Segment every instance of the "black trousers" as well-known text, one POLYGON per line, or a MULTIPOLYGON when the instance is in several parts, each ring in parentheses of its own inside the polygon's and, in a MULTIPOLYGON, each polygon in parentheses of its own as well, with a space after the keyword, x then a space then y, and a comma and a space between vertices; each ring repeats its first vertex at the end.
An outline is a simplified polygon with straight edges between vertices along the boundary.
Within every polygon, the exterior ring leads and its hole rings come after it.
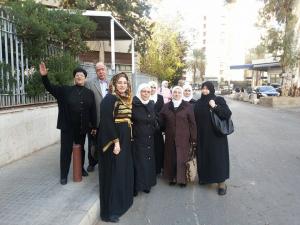
POLYGON ((98 159, 96 159, 92 156, 91 152, 92 146, 97 147, 97 141, 96 143, 97 139, 97 135, 92 137, 91 132, 90 130, 87 134, 88 138, 88 157, 89 165, 94 167, 98 162, 98 159))
POLYGON ((85 153, 84 147, 85 141, 85 133, 84 135, 76 133, 75 135, 73 131, 61 131, 61 141, 60 160, 60 173, 61 179, 64 179, 68 177, 69 170, 70 168, 72 153, 73 144, 80 144, 81 146, 82 167, 82 169, 84 165, 85 153))

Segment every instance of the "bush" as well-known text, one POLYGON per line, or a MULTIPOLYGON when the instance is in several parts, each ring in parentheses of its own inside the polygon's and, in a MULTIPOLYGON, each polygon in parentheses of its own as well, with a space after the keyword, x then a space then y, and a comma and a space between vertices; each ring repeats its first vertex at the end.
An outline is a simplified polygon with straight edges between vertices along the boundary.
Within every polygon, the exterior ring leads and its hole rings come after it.
MULTIPOLYGON (((54 56, 49 57, 45 62, 46 65, 48 70, 48 76, 50 81, 54 84, 61 85, 72 84, 73 76, 72 74, 75 67, 79 66, 74 57, 69 53, 64 53, 66 54, 62 54, 54 56)), ((30 96, 36 96, 42 94, 45 90, 43 84, 42 84, 40 75, 38 70, 39 66, 39 62, 35 62, 37 63, 34 63, 35 72, 28 78, 28 82, 25 87, 26 93, 30 96)))

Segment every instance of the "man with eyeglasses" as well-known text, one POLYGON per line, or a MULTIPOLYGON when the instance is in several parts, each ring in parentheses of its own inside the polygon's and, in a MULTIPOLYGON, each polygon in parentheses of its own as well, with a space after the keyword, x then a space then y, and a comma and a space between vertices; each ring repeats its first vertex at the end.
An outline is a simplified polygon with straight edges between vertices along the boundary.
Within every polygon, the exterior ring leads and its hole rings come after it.
POLYGON ((84 86, 87 75, 87 72, 83 69, 79 67, 73 70, 74 85, 70 86, 64 85, 52 85, 47 77, 48 71, 44 63, 41 63, 39 67, 40 74, 42 77, 42 81, 47 91, 48 91, 57 99, 58 107, 58 113, 57 128, 61 130, 61 140, 60 163, 60 183, 63 185, 67 184, 67 179, 71 162, 72 150, 73 144, 81 144, 82 170, 82 176, 87 176, 88 174, 84 169, 84 161, 85 155, 84 146, 86 133, 92 128, 90 132, 94 136, 96 133, 96 109, 93 92, 85 87, 84 86))
MULTIPOLYGON (((85 87, 86 87, 91 90, 94 94, 95 101, 96 105, 97 123, 97 128, 99 128, 100 118, 100 104, 102 100, 106 95, 108 91, 108 83, 106 75, 106 67, 103 62, 98 62, 95 66, 96 73, 96 77, 89 80, 85 83, 85 87)), ((89 164, 86 171, 90 172, 94 171, 94 167, 98 164, 97 154, 96 153, 93 157, 92 152, 92 148, 95 148, 96 144, 95 136, 90 135, 90 133, 88 133, 88 156, 89 164)))

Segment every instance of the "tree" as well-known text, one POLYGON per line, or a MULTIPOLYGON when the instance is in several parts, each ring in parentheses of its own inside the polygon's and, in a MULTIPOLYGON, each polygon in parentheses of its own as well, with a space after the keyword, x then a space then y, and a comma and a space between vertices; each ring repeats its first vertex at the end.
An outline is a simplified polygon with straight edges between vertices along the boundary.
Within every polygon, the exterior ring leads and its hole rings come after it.
POLYGON ((90 0, 86 1, 82 0, 64 0, 62 4, 62 8, 69 8, 88 9, 108 11, 111 11, 114 17, 135 37, 135 47, 136 51, 143 55, 145 53, 147 46, 147 40, 151 38, 152 33, 151 31, 154 24, 150 20, 150 11, 151 7, 147 0, 110 0, 90 0))
POLYGON ((193 82, 196 83, 196 75, 197 69, 200 73, 200 78, 202 83, 204 81, 205 71, 206 60, 205 53, 204 49, 193 49, 192 56, 192 60, 188 63, 190 68, 193 72, 193 82))
POLYGON ((264 58, 266 54, 266 47, 263 45, 261 44, 254 48, 251 48, 248 52, 248 53, 245 57, 245 63, 247 64, 251 64, 252 62, 252 60, 264 58))
MULTIPOLYGON (((41 60, 45 61, 49 69, 49 78, 53 83, 62 84, 69 84, 72 79, 72 71, 78 64, 74 58, 79 54, 88 50, 85 40, 96 30, 96 24, 77 11, 57 10, 49 10, 44 5, 37 3, 32 0, 26 1, 6 1, 6 12, 13 18, 18 38, 23 41, 24 51, 26 56, 29 60, 29 68, 37 68, 41 60)), ((40 77, 37 73, 33 73, 27 80, 25 90, 31 96, 35 96, 45 92, 40 77)))
POLYGON ((48 10, 44 5, 37 3, 32 0, 22 1, 22 5, 19 1, 8 1, 6 5, 10 7, 6 9, 8 14, 14 17, 14 24, 15 24, 18 37, 23 40, 25 53, 31 59, 40 59, 48 56, 48 47, 51 46, 57 50, 62 49, 69 52, 74 56, 82 52, 88 50, 85 40, 87 38, 96 30, 96 24, 88 19, 87 17, 81 15, 80 12, 72 11, 72 12, 60 10, 48 10))
POLYGON ((175 85, 179 77, 181 77, 183 72, 186 67, 185 57, 188 46, 188 44, 179 33, 173 30, 169 27, 161 24, 156 24, 153 30, 153 38, 147 42, 148 46, 148 49, 144 56, 141 57, 140 62, 140 67, 141 71, 155 76, 160 80, 168 80, 175 85))
POLYGON ((264 0, 264 6, 260 13, 260 18, 259 25, 263 27, 266 31, 266 34, 262 38, 262 44, 266 47, 268 52, 272 54, 274 58, 278 58, 282 68, 283 85, 283 89, 282 94, 287 96, 292 85, 292 72, 294 68, 297 64, 299 59, 299 51, 296 47, 295 26, 298 20, 297 16, 293 13, 293 9, 296 3, 296 0, 264 0))
MULTIPOLYGON (((74 58, 70 53, 59 53, 61 54, 53 55, 48 57, 45 62, 48 70, 48 76, 51 82, 51 83, 61 85, 66 85, 70 84, 73 79, 72 72, 78 65, 74 58)), ((45 90, 44 86, 41 81, 40 75, 38 71, 40 60, 36 60, 33 62, 31 67, 35 68, 33 74, 29 75, 27 79, 27 83, 25 88, 26 92, 29 96, 36 96, 42 94, 45 90)))

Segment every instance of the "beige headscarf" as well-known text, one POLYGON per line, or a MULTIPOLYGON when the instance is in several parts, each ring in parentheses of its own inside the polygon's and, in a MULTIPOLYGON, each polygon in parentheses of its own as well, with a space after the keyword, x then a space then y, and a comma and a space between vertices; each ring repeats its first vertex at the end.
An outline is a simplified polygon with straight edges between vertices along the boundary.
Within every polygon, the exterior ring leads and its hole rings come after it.
POLYGON ((190 96, 189 97, 185 97, 183 94, 183 100, 189 102, 193 97, 193 93, 192 86, 188 84, 185 84, 183 87, 183 91, 187 89, 191 90, 190 91, 190 96))
POLYGON ((150 92, 151 90, 151 88, 149 84, 147 83, 143 83, 139 85, 136 95, 136 97, 138 97, 140 101, 144 104, 148 104, 150 100, 150 98, 147 100, 146 101, 142 99, 141 95, 141 91, 144 89, 149 89, 150 92))
POLYGON ((173 93, 175 89, 179 89, 181 91, 182 95, 180 99, 179 100, 175 100, 173 97, 172 95, 172 100, 174 107, 175 108, 180 107, 178 106, 182 103, 183 97, 182 98, 183 94, 183 91, 182 87, 178 86, 174 86, 176 87, 173 87, 172 92, 173 93))
POLYGON ((147 84, 149 84, 151 89, 152 86, 155 86, 156 88, 156 92, 152 95, 150 96, 150 100, 153 100, 155 104, 157 102, 158 94, 157 95, 158 89, 157 91, 158 87, 158 85, 155 81, 151 81, 147 84))

